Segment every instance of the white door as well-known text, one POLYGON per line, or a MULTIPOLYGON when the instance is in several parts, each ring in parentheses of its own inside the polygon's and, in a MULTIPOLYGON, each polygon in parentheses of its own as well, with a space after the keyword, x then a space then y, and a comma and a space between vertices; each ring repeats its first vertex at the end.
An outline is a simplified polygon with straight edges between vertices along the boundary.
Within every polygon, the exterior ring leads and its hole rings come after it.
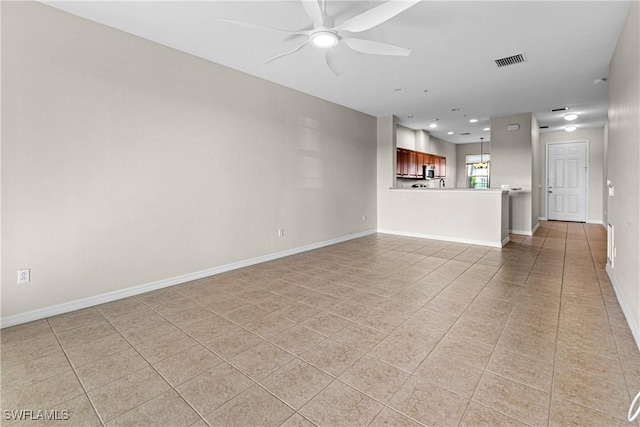
POLYGON ((547 181, 548 219, 565 221, 586 222, 587 180, 586 147, 586 142, 574 142, 570 143, 553 143, 548 145, 547 172, 548 172, 547 181))

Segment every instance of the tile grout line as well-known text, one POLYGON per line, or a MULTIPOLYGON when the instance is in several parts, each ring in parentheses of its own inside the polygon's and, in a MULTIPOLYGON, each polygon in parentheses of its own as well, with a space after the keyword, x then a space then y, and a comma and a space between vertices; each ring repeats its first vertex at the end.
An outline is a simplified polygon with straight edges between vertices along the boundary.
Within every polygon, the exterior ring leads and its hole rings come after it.
POLYGON ((547 425, 550 426, 551 424, 553 404, 554 390, 556 368, 555 368, 560 330, 560 318, 563 306, 563 301, 565 274, 567 255, 567 243, 569 238, 568 231, 568 226, 567 229, 567 233, 565 237, 562 268, 562 278, 560 286, 559 305, 556 329, 556 337, 554 341, 554 354, 552 366, 551 388, 549 394, 549 406, 547 418, 547 425))
POLYGON ((49 318, 45 318, 49 327, 54 335, 58 344, 62 350, 65 357, 71 368, 73 373, 81 387, 94 412, 98 418, 102 426, 105 426, 105 422, 95 406, 94 402, 90 397, 86 388, 84 384, 80 379, 77 372, 75 366, 71 362, 67 354, 66 349, 62 345, 55 330, 52 326, 49 318))
MULTIPOLYGON (((294 411, 294 414, 299 412, 293 407, 260 384, 257 379, 255 379, 240 369, 228 359, 212 350, 203 342, 202 342, 187 332, 183 330, 180 326, 175 324, 165 317, 160 313, 143 301, 141 302, 146 305, 146 306, 170 323, 213 354, 228 364, 235 370, 255 384, 242 391, 224 402, 207 414, 201 415, 181 393, 172 386, 174 389, 181 397, 209 426, 212 425, 205 419, 205 415, 208 415, 212 413, 240 395, 252 387, 257 386, 271 395, 279 401, 294 411)), ((266 342, 277 347, 304 363, 313 366, 296 355, 276 345, 264 337, 260 336, 238 324, 226 318, 225 319, 227 320, 244 330, 262 339, 266 342)), ((319 394, 338 378, 328 373, 326 373, 332 377, 332 381, 315 394, 309 401, 319 394)), ((271 375, 284 366, 283 364, 267 374, 265 378, 271 375)), ((213 315, 225 318, 221 315, 210 310, 213 315)), ((257 344, 243 351, 249 350, 261 344, 257 344)), ((177 386, 181 385, 196 377, 188 379, 177 386)), ((202 307, 207 308, 196 302, 196 301, 191 300, 202 307)), ((286 298, 283 295, 279 297, 286 298)), ((319 369, 315 365, 314 368, 319 369)), ((298 414, 305 418, 302 414, 298 414)), ((185 298, 190 299, 190 298, 185 296, 185 298)), ((329 338, 326 336, 325 340, 329 338)), ((164 377, 158 372, 160 376, 164 377)), ((296 326, 294 325, 290 327, 296 326)), ((320 370, 324 372, 326 371, 320 370)))
MULTIPOLYGON (((136 352, 160 378, 167 383, 172 390, 188 405, 200 418, 203 421, 210 426, 210 425, 191 404, 191 403, 187 401, 165 377, 141 354, 134 344, 121 333, 116 326, 112 323, 110 319, 106 319, 109 323, 123 338, 136 352)), ((166 392, 161 392, 150 399, 135 406, 120 414, 113 419, 114 420, 130 412, 151 401, 166 392)), ((143 301, 139 300, 143 304, 152 310, 155 311, 150 307, 143 301)), ((139 372, 147 368, 146 366, 145 368, 135 372, 139 372)), ((120 378, 124 378, 129 376, 130 374, 120 378)))
MULTIPOLYGON (((485 366, 480 380, 478 382, 470 399, 469 404, 465 412, 465 416, 468 411, 468 409, 472 402, 476 403, 484 407, 497 412, 507 417, 523 423, 529 424, 512 416, 504 413, 494 408, 490 408, 487 406, 479 402, 473 400, 478 390, 480 384, 485 376, 487 372, 505 378, 501 375, 492 373, 493 372, 488 371, 488 366, 489 366, 494 355, 497 347, 500 342, 515 308, 516 307, 512 308, 506 321, 503 327, 499 338, 495 345, 489 360, 485 366)), ((535 260, 532 263, 524 283, 526 284, 526 281, 530 275, 532 270, 533 269, 541 251, 542 251, 542 244, 537 251, 535 260)), ((516 244, 518 248, 521 246, 525 239, 523 239, 516 244)), ((504 265, 500 267, 500 271, 504 265)))
MULTIPOLYGON (((420 362, 416 368, 411 372, 409 372, 409 375, 405 381, 401 384, 381 410, 376 414, 376 418, 380 414, 385 407, 393 410, 412 420, 417 422, 422 425, 424 424, 414 419, 410 415, 400 411, 389 405, 389 404, 397 394, 404 386, 414 374, 415 370, 426 360, 431 353, 444 338, 451 329, 457 322, 460 316, 459 315, 457 320, 450 325, 442 336, 437 340, 435 344, 429 352, 420 362)), ((479 260, 473 263, 462 272, 454 279, 450 281, 448 285, 444 287, 423 304, 416 312, 424 308, 431 301, 443 292, 458 278, 472 267, 479 260)), ((426 379, 427 382, 462 397, 462 398, 467 399, 467 397, 432 382, 426 379)), ((481 291, 479 291, 472 301, 467 304, 463 313, 475 300, 479 295, 481 291)), ((498 273, 500 269, 498 269, 489 279, 482 289, 487 286, 491 279, 498 273)), ((461 422, 471 401, 471 397, 469 400, 460 420, 461 422)), ((453 259, 449 259, 432 271, 433 272, 447 264, 448 260, 449 261, 453 259)), ((393 330, 397 330, 410 319, 406 319, 397 327, 393 330)), ((392 364, 390 365, 395 367, 404 371, 404 369, 398 367, 392 364)), ((438 314, 440 312, 433 311, 438 314)), ((373 422, 375 420, 375 416, 372 421, 373 422)), ((427 274, 422 277, 425 277, 429 274, 427 274)), ((420 280, 419 278, 416 282, 420 280)), ((460 361, 458 362, 465 363, 460 361)), ((380 361, 384 362, 383 360, 380 361)))

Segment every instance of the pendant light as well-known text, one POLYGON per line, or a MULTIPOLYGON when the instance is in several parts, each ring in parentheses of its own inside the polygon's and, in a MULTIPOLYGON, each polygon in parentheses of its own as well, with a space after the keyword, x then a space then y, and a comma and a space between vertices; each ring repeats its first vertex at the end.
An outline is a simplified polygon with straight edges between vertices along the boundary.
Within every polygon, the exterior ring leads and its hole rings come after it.
POLYGON ((473 164, 473 167, 477 169, 484 169, 488 168, 488 163, 485 163, 483 160, 483 142, 484 138, 482 136, 481 139, 481 148, 480 152, 481 150, 480 156, 481 154, 480 162, 477 162, 473 164))

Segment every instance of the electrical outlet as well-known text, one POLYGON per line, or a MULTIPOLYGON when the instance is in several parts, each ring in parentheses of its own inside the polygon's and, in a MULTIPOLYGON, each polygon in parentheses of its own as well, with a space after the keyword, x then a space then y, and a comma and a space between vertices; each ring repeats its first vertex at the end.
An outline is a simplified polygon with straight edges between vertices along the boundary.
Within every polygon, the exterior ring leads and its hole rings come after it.
POLYGON ((284 230, 283 228, 279 228, 278 231, 278 237, 283 237, 284 235, 284 230))
POLYGON ((18 284, 31 282, 30 281, 30 269, 21 269, 17 271, 17 282, 18 284))

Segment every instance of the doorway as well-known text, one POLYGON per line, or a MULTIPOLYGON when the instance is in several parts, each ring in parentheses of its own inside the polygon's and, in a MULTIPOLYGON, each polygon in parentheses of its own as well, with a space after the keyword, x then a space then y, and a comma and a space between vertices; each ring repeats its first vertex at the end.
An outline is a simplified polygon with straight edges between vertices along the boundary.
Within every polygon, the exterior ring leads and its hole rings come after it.
POLYGON ((549 220, 581 222, 586 222, 587 216, 587 179, 588 175, 587 150, 587 141, 578 141, 580 142, 552 143, 547 144, 547 216, 549 220))

